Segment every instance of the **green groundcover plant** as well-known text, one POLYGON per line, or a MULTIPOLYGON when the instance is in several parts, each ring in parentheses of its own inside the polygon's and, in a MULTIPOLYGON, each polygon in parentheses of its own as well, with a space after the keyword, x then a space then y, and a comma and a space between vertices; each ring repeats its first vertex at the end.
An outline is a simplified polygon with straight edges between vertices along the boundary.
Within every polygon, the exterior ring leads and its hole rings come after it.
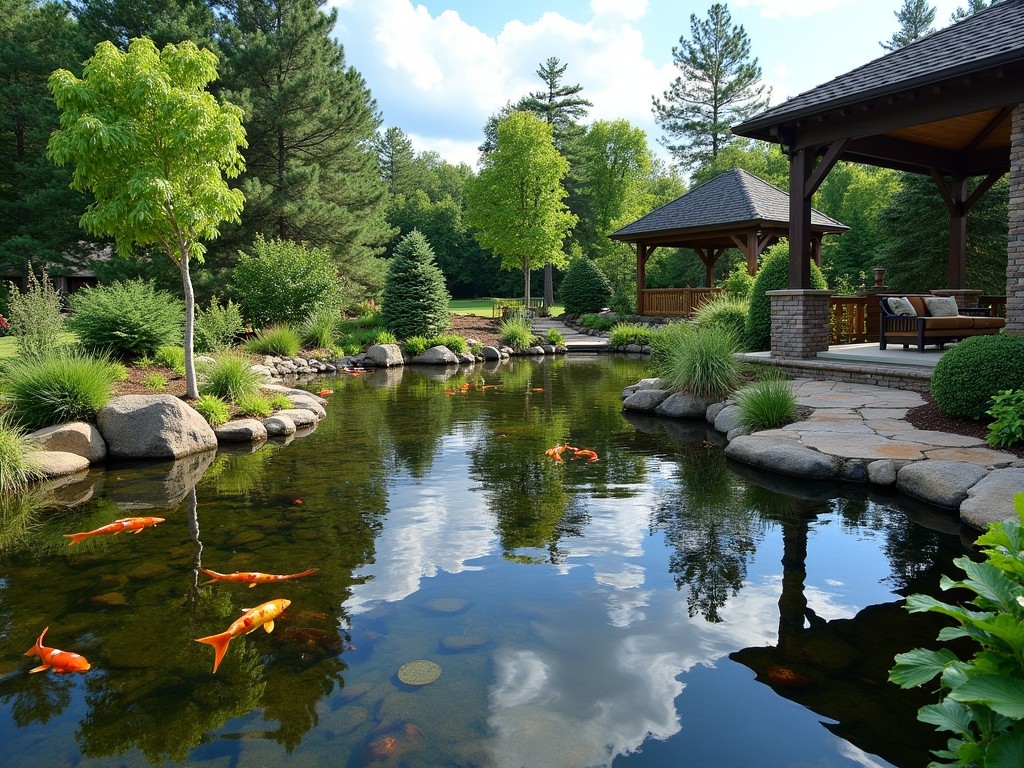
POLYGON ((941 630, 937 640, 944 642, 966 638, 975 642, 979 649, 965 662, 947 648, 932 650, 920 648, 898 655, 889 679, 904 688, 922 686, 938 677, 941 701, 921 708, 917 718, 951 734, 946 749, 933 752, 938 759, 929 766, 973 766, 988 768, 1020 768, 1024 763, 1024 492, 1015 496, 1015 506, 1019 519, 994 523, 976 542, 986 561, 978 563, 964 556, 953 561, 967 576, 959 581, 944 576, 940 583, 943 590, 960 588, 973 594, 963 605, 946 603, 929 596, 915 594, 908 597, 906 607, 909 612, 935 612, 955 619, 956 625, 941 630))

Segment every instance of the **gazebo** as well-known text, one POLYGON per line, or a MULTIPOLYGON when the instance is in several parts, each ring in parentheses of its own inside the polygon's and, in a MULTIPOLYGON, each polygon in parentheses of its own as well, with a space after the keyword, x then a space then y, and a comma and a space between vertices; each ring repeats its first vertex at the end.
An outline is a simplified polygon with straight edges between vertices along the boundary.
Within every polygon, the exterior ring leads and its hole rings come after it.
MULTIPOLYGON (((790 201, 786 192, 742 169, 734 169, 718 176, 611 234, 611 239, 635 244, 637 257, 637 312, 641 315, 688 315, 695 303, 692 289, 646 289, 645 270, 648 259, 658 247, 688 248, 694 250, 705 266, 707 290, 712 287, 715 263, 728 248, 738 248, 746 255, 748 273, 754 274, 761 252, 789 233, 790 201)), ((812 208, 810 226, 811 256, 820 266, 820 245, 823 234, 839 234, 848 231, 848 227, 812 208)))
POLYGON ((966 214, 983 193, 1009 169, 1010 189, 1006 331, 1024 334, 1024 0, 1004 1, 772 108, 732 128, 735 134, 778 143, 790 160, 790 265, 788 290, 772 292, 772 356, 808 358, 828 348, 828 292, 810 290, 810 262, 814 251, 810 199, 839 159, 931 175, 950 215, 947 290, 965 291, 966 214), (968 179, 982 179, 970 193, 968 179))

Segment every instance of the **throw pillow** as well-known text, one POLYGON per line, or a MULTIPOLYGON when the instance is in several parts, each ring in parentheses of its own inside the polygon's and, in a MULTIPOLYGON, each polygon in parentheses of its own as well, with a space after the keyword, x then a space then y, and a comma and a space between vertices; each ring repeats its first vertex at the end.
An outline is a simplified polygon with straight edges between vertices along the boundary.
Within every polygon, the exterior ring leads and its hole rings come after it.
POLYGON ((916 316, 916 312, 908 299, 904 297, 888 297, 887 302, 893 315, 906 316, 916 316))
POLYGON ((950 296, 948 297, 926 297, 925 302, 930 315, 936 317, 954 317, 958 315, 959 311, 954 297, 950 296))

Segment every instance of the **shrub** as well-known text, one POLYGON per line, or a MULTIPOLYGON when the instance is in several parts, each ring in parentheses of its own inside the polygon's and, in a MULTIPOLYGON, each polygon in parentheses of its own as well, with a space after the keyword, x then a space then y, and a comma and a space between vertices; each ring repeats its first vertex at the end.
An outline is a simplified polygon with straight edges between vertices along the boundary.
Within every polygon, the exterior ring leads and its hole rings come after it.
POLYGON ((739 423, 752 431, 776 428, 793 422, 796 412, 796 399, 786 379, 779 376, 770 376, 736 393, 736 399, 740 410, 739 423))
POLYGON ((987 413, 993 420, 988 429, 987 442, 994 447, 1004 447, 1016 444, 1024 441, 1024 390, 1003 390, 992 397, 992 404, 987 413))
POLYGON ((1016 766, 1021 764, 1022 692, 1024 688, 1024 635, 1020 632, 1024 617, 1024 500, 1024 494, 1017 494, 1014 500, 1019 519, 993 523, 975 543, 986 559, 978 563, 966 556, 955 559, 953 563, 967 575, 957 581, 944 576, 939 585, 945 590, 954 588, 972 593, 968 601, 959 596, 952 605, 927 595, 911 594, 905 604, 910 613, 933 612, 953 619, 959 625, 941 629, 937 640, 968 639, 979 647, 968 661, 963 661, 949 648, 934 650, 919 648, 897 655, 888 679, 904 688, 919 687, 937 678, 941 701, 920 708, 917 719, 951 733, 946 749, 933 752, 943 762, 932 762, 933 766, 1016 766))
POLYGON ((203 394, 195 401, 194 406, 195 410, 214 428, 223 424, 228 420, 229 414, 229 407, 224 401, 213 395, 207 394, 203 394))
POLYGON ((68 321, 68 327, 76 333, 80 341, 86 348, 119 356, 138 356, 152 353, 162 345, 182 345, 184 322, 184 304, 167 292, 157 290, 151 282, 132 280, 93 288, 87 287, 74 293, 69 299, 73 312, 68 321))
POLYGON ((43 270, 41 280, 37 279, 29 262, 27 270, 28 290, 23 294, 12 283, 8 303, 8 317, 11 334, 15 336, 19 354, 23 356, 42 355, 55 350, 61 345, 64 331, 64 317, 61 312, 62 306, 61 296, 51 283, 47 271, 43 270))
POLYGON ((581 256, 571 261, 562 280, 559 290, 559 298, 565 309, 566 313, 575 315, 598 312, 609 305, 612 295, 612 285, 600 268, 589 258, 581 256))
POLYGON ((534 345, 536 337, 534 335, 529 321, 520 317, 510 317, 501 321, 498 328, 500 341, 515 350, 524 350, 534 345))
POLYGON ((693 313, 693 320, 699 326, 716 325, 722 325, 729 329, 740 339, 744 339, 746 323, 749 310, 749 301, 744 298, 739 298, 723 293, 700 305, 693 313))
POLYGON ((594 314, 586 314, 580 317, 579 321, 582 326, 600 331, 605 331, 609 330, 617 324, 618 320, 613 316, 594 314))
POLYGON ((385 327, 401 339, 414 335, 434 336, 447 330, 450 324, 449 307, 450 296, 445 285, 444 275, 436 263, 433 251, 425 237, 418 230, 413 230, 400 241, 389 264, 382 296, 381 318, 385 327))
POLYGON ((12 418, 23 427, 33 429, 73 421, 94 419, 97 411, 107 403, 111 395, 114 379, 113 372, 107 360, 76 350, 62 350, 37 357, 19 358, 10 362, 5 369, 2 386, 11 407, 12 418))
POLYGON ((234 345, 235 341, 245 327, 240 308, 229 299, 222 308, 216 297, 212 297, 208 309, 200 309, 196 312, 194 335, 194 347, 196 352, 205 353, 219 352, 234 345))
POLYGON ((565 342, 565 338, 561 332, 554 328, 550 328, 546 334, 545 339, 548 344, 556 346, 564 346, 565 342))
POLYGON ((637 344, 643 346, 651 344, 655 332, 649 327, 640 324, 632 323, 618 323, 611 327, 609 335, 609 343, 613 346, 624 346, 630 344, 637 344))
POLYGON ((9 413, 0 415, 0 496, 8 496, 21 491, 31 483, 42 479, 44 474, 37 460, 38 446, 32 442, 12 423, 9 413))
POLYGON ((404 354, 414 357, 419 355, 426 351, 429 347, 429 340, 423 336, 418 335, 408 337, 402 344, 402 350, 404 354))
POLYGON ((277 393, 270 396, 267 401, 272 410, 276 410, 289 409, 293 407, 291 400, 287 396, 282 393, 277 393))
POLYGON ((652 363, 656 371, 669 388, 707 397, 723 398, 736 387, 740 379, 739 366, 734 354, 740 345, 735 335, 723 326, 699 327, 692 323, 682 322, 668 325, 654 337, 652 363))
POLYGON ((380 330, 374 338, 374 344, 397 344, 397 338, 392 332, 385 330, 380 330))
MULTIPOLYGON (((788 285, 789 259, 788 244, 783 241, 766 250, 761 266, 756 275, 750 294, 750 303, 745 325, 744 341, 747 349, 754 351, 769 350, 771 340, 771 299, 765 294, 769 291, 786 289, 788 285)), ((827 283, 820 269, 813 261, 810 266, 811 276, 811 287, 815 289, 827 289, 827 283)))
MULTIPOLYGON (((243 415, 255 418, 265 418, 269 416, 272 409, 268 400, 256 392, 239 397, 235 404, 243 415)), ((290 401, 287 407, 291 407, 290 401)))
POLYGON ((459 354, 465 354, 468 348, 465 337, 455 333, 450 334, 442 334, 434 337, 428 340, 429 347, 438 346, 444 346, 454 353, 459 354))
POLYGON ((232 291, 245 319, 255 327, 265 327, 273 324, 298 323, 319 310, 340 307, 340 298, 337 266, 327 248, 308 248, 294 242, 281 240, 266 240, 258 235, 249 252, 241 252, 232 273, 232 291))
POLYGON ((721 283, 724 295, 728 296, 735 299, 748 299, 754 284, 755 278, 748 272, 746 263, 738 263, 721 283))
POLYGON ((1024 389, 1024 337, 1001 333, 993 335, 968 337, 946 351, 936 365, 932 376, 930 390, 931 396, 942 411, 954 417, 978 420, 984 416, 994 395, 1004 390, 1024 389))
POLYGON ((147 375, 143 383, 144 387, 150 390, 156 391, 160 391, 166 388, 168 382, 165 376, 156 373, 147 375))
POLYGON ((109 365, 113 381, 118 382, 128 381, 129 377, 129 371, 127 366, 123 363, 119 361, 111 361, 109 365))
POLYGON ((235 354, 224 354, 205 372, 200 389, 201 394, 211 395, 232 402, 237 402, 242 398, 252 394, 259 389, 262 379, 260 375, 252 370, 251 362, 245 357, 235 354))
POLYGON ((156 363, 165 367, 170 368, 180 375, 184 375, 185 369, 185 351, 183 347, 170 345, 164 345, 157 349, 153 359, 156 363))
POLYGON ((302 323, 299 329, 302 346, 308 349, 314 349, 318 348, 325 349, 334 346, 338 322, 338 315, 334 309, 321 309, 309 315, 302 323))
POLYGON ((259 330, 254 338, 246 342, 244 346, 247 352, 254 354, 290 357, 297 355, 302 347, 300 335, 292 326, 285 324, 280 324, 271 327, 259 330))

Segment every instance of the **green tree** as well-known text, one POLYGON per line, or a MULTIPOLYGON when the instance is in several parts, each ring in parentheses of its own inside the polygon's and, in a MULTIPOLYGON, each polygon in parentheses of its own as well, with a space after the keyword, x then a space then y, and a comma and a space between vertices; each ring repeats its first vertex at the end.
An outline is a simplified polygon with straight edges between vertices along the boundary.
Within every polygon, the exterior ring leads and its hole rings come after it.
POLYGON ((381 176, 391 195, 408 194, 422 187, 423 167, 417 163, 412 144, 408 137, 399 127, 389 127, 384 132, 377 135, 374 144, 378 159, 381 176))
POLYGON ((241 183, 248 205, 240 228, 223 247, 233 252, 253 241, 256 234, 329 248, 338 260, 361 262, 380 253, 390 234, 384 219, 385 188, 372 144, 381 120, 376 105, 360 73, 346 64, 343 46, 331 37, 337 20, 337 10, 323 11, 324 0, 228 0, 223 3, 226 15, 221 46, 227 61, 224 81, 228 94, 246 109, 245 129, 251 140, 245 154, 246 171, 241 183))
MULTIPOLYGON (((767 249, 763 257, 761 266, 756 275, 750 294, 750 302, 744 336, 747 349, 751 351, 761 351, 770 349, 771 335, 771 298, 766 294, 770 291, 786 289, 788 282, 788 241, 784 239, 767 249)), ((827 284, 823 275, 816 263, 811 262, 811 284, 814 289, 827 289, 827 284)))
POLYGON ((551 127, 530 113, 513 113, 499 123, 496 149, 482 159, 483 166, 478 176, 467 188, 466 222, 474 229, 474 235, 481 246, 501 256, 503 269, 521 269, 524 279, 524 298, 530 302, 530 270, 549 261, 558 266, 564 263, 565 256, 561 249, 564 239, 577 220, 562 203, 566 193, 561 183, 568 170, 568 163, 554 147, 551 127))
POLYGON ((448 306, 450 297, 446 288, 443 275, 436 264, 433 252, 427 239, 418 231, 413 231, 400 242, 389 265, 382 298, 381 318, 386 328, 400 338, 418 335, 429 337, 443 333, 450 325, 448 306))
POLYGON ((186 40, 215 51, 215 18, 211 4, 201 0, 71 0, 70 5, 78 24, 84 46, 83 54, 87 55, 99 42, 108 41, 123 49, 135 38, 146 36, 159 47, 186 40))
POLYGON ((188 42, 157 49, 151 40, 133 39, 126 54, 107 41, 98 45, 92 58, 86 63, 82 80, 65 70, 56 70, 48 81, 61 115, 61 129, 52 135, 47 150, 57 164, 74 164, 73 187, 91 191, 95 199, 81 219, 81 226, 90 234, 114 237, 119 254, 128 256, 136 246, 158 246, 180 270, 186 306, 185 338, 186 396, 198 398, 193 347, 195 302, 190 273, 190 260, 202 261, 205 250, 203 240, 215 238, 222 220, 237 221, 245 199, 240 191, 230 189, 223 176, 236 177, 244 167, 238 148, 246 144, 239 107, 217 101, 205 88, 217 75, 217 56, 188 42))
POLYGON ((999 2, 1001 0, 992 0, 992 3, 985 0, 969 0, 967 8, 959 7, 951 14, 951 21, 955 23, 966 18, 999 2))
POLYGON ((936 9, 924 0, 904 0, 900 10, 893 12, 900 25, 898 31, 893 34, 889 41, 879 42, 880 46, 887 51, 893 51, 903 47, 929 34, 934 31, 932 25, 935 19, 936 9))
POLYGON ((692 167, 707 164, 732 140, 730 127, 765 108, 768 103, 757 58, 750 58, 750 43, 743 26, 734 26, 726 4, 715 3, 708 11, 707 20, 700 21, 694 13, 690 15, 691 39, 680 37, 679 46, 672 49, 674 63, 681 73, 663 94, 663 100, 652 99, 655 120, 667 136, 660 140, 683 166, 692 167))

